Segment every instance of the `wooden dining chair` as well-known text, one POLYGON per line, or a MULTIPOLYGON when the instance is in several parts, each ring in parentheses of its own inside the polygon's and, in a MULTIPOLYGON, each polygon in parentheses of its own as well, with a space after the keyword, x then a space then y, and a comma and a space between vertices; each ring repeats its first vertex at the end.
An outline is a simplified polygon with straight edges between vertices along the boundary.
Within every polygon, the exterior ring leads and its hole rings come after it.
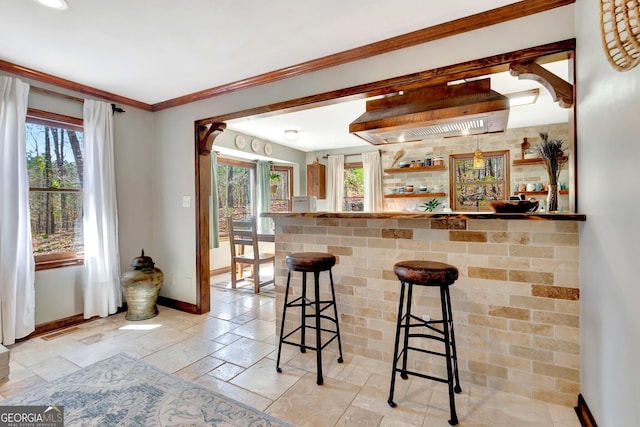
POLYGON ((261 287, 274 283, 274 274, 268 280, 260 281, 260 265, 271 262, 274 272, 275 268, 275 254, 261 252, 259 248, 257 231, 256 226, 256 218, 253 216, 245 220, 235 220, 231 217, 227 217, 227 228, 229 236, 229 241, 231 253, 231 280, 232 288, 236 289, 238 279, 252 281, 254 285, 254 292, 259 293, 261 287), (248 264, 251 268, 251 277, 244 277, 244 266, 248 264), (253 251, 244 253, 248 246, 253 251))

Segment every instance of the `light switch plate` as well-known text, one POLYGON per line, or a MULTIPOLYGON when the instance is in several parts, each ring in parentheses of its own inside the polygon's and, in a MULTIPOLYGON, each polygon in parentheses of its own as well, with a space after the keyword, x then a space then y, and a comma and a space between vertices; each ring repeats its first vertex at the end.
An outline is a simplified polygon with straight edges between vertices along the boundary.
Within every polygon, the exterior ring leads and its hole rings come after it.
POLYGON ((189 208, 191 205, 191 200, 190 196, 183 196, 183 199, 182 204, 184 208, 189 208))

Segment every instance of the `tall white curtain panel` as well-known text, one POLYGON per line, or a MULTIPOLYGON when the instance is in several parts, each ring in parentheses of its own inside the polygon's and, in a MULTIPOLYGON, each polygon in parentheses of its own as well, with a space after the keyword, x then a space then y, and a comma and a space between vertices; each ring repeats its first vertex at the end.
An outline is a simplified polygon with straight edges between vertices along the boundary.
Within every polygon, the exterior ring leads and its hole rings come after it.
POLYGON ((94 316, 105 317, 116 312, 122 304, 120 285, 120 269, 118 245, 118 225, 114 163, 113 120, 111 104, 93 100, 85 100, 83 109, 84 131, 84 153, 83 214, 85 256, 84 315, 85 320, 94 316))
POLYGON ((265 212, 269 212, 269 208, 270 194, 269 190, 270 180, 270 172, 271 166, 270 162, 264 161, 258 161, 256 166, 257 180, 257 189, 256 193, 257 203, 257 224, 258 232, 265 232, 271 229, 270 218, 261 217, 261 214, 265 212))
POLYGON ((380 154, 377 150, 372 152, 367 152, 362 154, 363 165, 364 191, 364 212, 379 212, 383 211, 382 165, 381 164, 380 154))
POLYGON ((328 155, 327 160, 326 195, 327 203, 327 210, 331 212, 341 212, 344 195, 344 155, 328 155))
POLYGON ((31 234, 29 203, 29 185, 26 160, 25 125, 29 86, 18 79, 0 76, 0 323, 1 338, 4 345, 15 344, 15 339, 27 336, 35 330, 35 291, 34 287, 35 273, 31 234))

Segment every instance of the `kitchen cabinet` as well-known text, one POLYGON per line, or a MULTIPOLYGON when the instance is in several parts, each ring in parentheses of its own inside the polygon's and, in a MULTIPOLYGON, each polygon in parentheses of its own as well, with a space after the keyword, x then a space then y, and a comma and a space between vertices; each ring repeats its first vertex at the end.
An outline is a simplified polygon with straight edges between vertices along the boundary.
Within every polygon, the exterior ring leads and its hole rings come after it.
POLYGON ((307 196, 316 196, 317 199, 326 199, 326 166, 320 163, 316 160, 311 164, 307 164, 307 196))

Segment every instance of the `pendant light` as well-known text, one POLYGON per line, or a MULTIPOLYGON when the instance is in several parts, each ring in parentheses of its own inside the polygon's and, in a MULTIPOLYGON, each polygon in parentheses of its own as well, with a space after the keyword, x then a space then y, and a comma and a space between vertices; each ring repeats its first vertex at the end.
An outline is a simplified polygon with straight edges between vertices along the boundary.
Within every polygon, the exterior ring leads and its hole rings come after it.
POLYGON ((479 148, 479 142, 477 137, 476 139, 477 144, 477 148, 474 153, 473 162, 473 169, 484 169, 485 167, 485 161, 483 157, 482 151, 479 148))

